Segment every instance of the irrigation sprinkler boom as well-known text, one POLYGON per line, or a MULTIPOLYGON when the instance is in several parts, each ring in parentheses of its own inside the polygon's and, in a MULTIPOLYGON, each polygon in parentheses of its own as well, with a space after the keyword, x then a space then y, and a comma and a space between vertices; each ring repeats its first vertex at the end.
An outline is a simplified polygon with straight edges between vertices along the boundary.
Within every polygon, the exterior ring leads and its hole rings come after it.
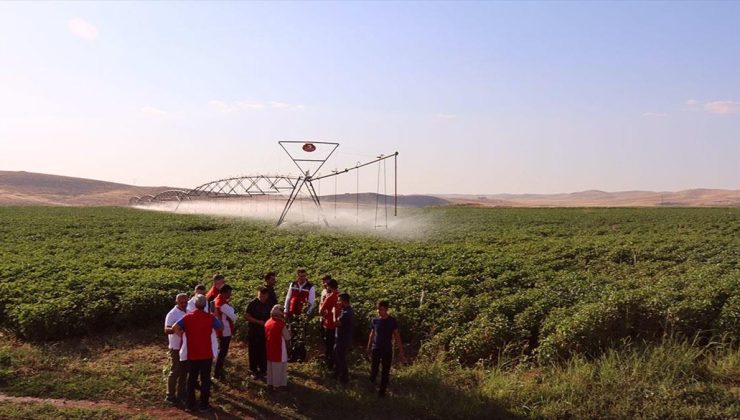
MULTIPOLYGON (((277 227, 282 224, 301 190, 305 186, 308 193, 314 203, 319 210, 320 216, 327 227, 329 224, 326 218, 323 214, 319 197, 312 182, 328 178, 337 176, 384 160, 392 157, 397 160, 398 152, 387 156, 381 155, 376 159, 372 161, 364 163, 358 163, 355 167, 346 168, 341 171, 336 170, 328 174, 321 176, 315 176, 338 147, 339 143, 325 142, 313 142, 309 143, 294 141, 282 141, 278 142, 301 172, 303 175, 296 184, 288 199, 277 223, 277 227), (305 153, 313 153, 317 151, 316 145, 327 146, 323 158, 296 157, 295 152, 291 154, 290 146, 301 145, 302 145, 300 150, 305 153), (315 168, 310 168, 312 163, 315 168)), ((397 208, 397 190, 395 194, 397 208)), ((396 209, 393 214, 398 214, 396 209)), ((394 176, 398 176, 394 171, 394 176)))
MULTIPOLYGON (((314 181, 338 176, 360 168, 394 158, 394 216, 397 215, 397 162, 398 152, 388 155, 380 155, 374 160, 340 170, 333 170, 329 174, 317 176, 319 171, 339 147, 339 143, 327 142, 279 141, 278 143, 300 171, 301 176, 259 175, 225 178, 206 183, 189 190, 167 190, 153 196, 132 197, 129 201, 129 205, 141 205, 157 202, 177 202, 176 211, 182 201, 189 200, 196 200, 278 195, 291 191, 276 225, 282 224, 300 193, 304 188, 319 211, 320 216, 326 226, 330 225, 322 211, 320 198, 314 186, 314 181)), ((378 178, 378 195, 380 192, 380 166, 378 178)), ((377 227, 377 216, 378 196, 376 200, 376 229, 377 227)), ((336 185, 335 187, 335 209, 336 207, 336 185)), ((359 187, 358 189, 358 208, 359 212, 359 187)))

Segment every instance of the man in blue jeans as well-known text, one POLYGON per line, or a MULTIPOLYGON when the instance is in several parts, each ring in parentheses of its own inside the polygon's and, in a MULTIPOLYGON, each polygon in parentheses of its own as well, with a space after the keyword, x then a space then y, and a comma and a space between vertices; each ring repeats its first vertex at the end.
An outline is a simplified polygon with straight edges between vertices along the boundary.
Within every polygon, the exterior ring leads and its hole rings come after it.
POLYGON ((398 347, 398 354, 400 362, 405 363, 405 356, 401 339, 396 319, 388 314, 389 305, 387 301, 382 300, 377 303, 377 309, 378 317, 374 318, 371 323, 371 330, 369 336, 367 347, 367 351, 371 354, 371 372, 370 379, 373 384, 375 384, 380 364, 382 364, 381 380, 378 392, 378 397, 384 397, 386 392, 393 353, 393 346, 392 342, 394 339, 398 347))
POLYGON ((335 342, 334 346, 335 370, 334 376, 337 377, 345 385, 348 381, 348 377, 347 354, 351 346, 353 322, 354 315, 353 310, 350 304, 350 294, 343 293, 338 296, 339 305, 341 306, 341 311, 335 322, 335 342))

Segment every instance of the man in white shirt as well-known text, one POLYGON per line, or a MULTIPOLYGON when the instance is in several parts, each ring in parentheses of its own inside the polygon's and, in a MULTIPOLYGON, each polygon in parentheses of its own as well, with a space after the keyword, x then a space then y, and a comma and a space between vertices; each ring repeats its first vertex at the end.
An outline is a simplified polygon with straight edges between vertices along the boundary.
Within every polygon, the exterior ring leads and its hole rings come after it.
POLYGON ((235 309, 230 305, 230 299, 233 288, 229 285, 224 285, 221 289, 219 294, 215 300, 215 315, 223 324, 223 330, 217 332, 219 349, 214 371, 214 378, 222 380, 224 376, 223 371, 224 362, 228 353, 230 343, 234 330, 234 323, 236 319, 235 309))
POLYGON ((179 353, 182 343, 181 337, 175 333, 172 327, 178 321, 185 315, 188 302, 187 294, 181 293, 176 296, 176 304, 169 312, 166 317, 164 327, 164 331, 168 336, 169 345, 168 350, 171 362, 170 371, 168 377, 167 393, 166 402, 176 404, 178 400, 184 400, 186 396, 185 390, 187 371, 185 362, 180 361, 179 353))
POLYGON ((191 312, 196 309, 195 304, 196 299, 200 295, 205 295, 206 289, 204 285, 199 284, 195 288, 193 297, 188 301, 186 310, 188 313, 191 312))

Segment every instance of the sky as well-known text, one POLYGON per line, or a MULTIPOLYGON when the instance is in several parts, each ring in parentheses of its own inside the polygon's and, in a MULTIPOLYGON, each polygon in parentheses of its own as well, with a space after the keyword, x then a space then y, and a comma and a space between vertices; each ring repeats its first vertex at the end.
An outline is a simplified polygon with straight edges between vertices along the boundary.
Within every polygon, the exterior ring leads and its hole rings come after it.
MULTIPOLYGON (((187 187, 234 175, 298 173, 277 141, 324 141, 341 143, 322 173, 398 152, 398 193, 473 194, 646 190, 671 191, 693 188, 740 189, 740 2, 633 2, 280 2, 268 3, 248 2, 0 2, 0 170, 18 170, 91 178, 137 185, 187 187)), ((391 190, 393 173, 391 164, 384 168, 376 165, 322 183, 323 193, 364 191, 391 190)))

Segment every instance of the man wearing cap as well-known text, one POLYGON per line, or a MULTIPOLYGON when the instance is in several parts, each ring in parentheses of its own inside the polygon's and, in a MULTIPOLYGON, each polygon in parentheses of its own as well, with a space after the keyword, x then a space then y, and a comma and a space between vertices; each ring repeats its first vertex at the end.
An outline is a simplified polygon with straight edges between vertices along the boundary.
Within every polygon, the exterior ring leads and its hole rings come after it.
POLYGON ((271 318, 265 322, 266 353, 267 363, 267 380, 268 390, 287 386, 287 364, 288 360, 287 343, 291 339, 291 334, 289 328, 284 319, 283 307, 276 305, 271 309, 271 318))
POLYGON ((306 358, 305 338, 307 319, 312 314, 315 304, 315 289, 312 283, 308 281, 307 271, 301 268, 297 270, 297 279, 290 284, 285 300, 284 308, 285 314, 295 339, 291 342, 290 361, 304 361, 306 358))
POLYGON ((181 337, 174 332, 173 325, 187 314, 186 310, 188 299, 187 294, 181 293, 176 296, 176 304, 169 312, 166 317, 164 327, 164 333, 168 335, 169 346, 168 347, 168 352, 171 362, 167 385, 167 391, 166 402, 176 404, 178 400, 184 400, 186 396, 186 391, 187 363, 180 361, 179 353, 182 342, 181 337))
POLYGON ((231 286, 226 283, 221 289, 219 294, 214 301, 216 310, 214 315, 223 323, 223 330, 217 332, 218 341, 219 345, 219 349, 214 371, 214 378, 221 380, 224 378, 223 368, 229 349, 231 338, 233 334, 236 317, 235 310, 230 304, 230 298, 233 290, 231 286))
POLYGON ((189 372, 187 387, 187 400, 186 411, 193 411, 195 407, 195 388, 199 375, 201 384, 200 403, 200 411, 210 411, 209 399, 211 382, 210 377, 211 368, 214 355, 211 338, 213 331, 223 329, 223 323, 211 314, 205 311, 207 304, 206 296, 199 295, 195 301, 196 310, 187 314, 173 325, 173 331, 179 335, 186 337, 180 352, 181 359, 188 360, 189 372))

